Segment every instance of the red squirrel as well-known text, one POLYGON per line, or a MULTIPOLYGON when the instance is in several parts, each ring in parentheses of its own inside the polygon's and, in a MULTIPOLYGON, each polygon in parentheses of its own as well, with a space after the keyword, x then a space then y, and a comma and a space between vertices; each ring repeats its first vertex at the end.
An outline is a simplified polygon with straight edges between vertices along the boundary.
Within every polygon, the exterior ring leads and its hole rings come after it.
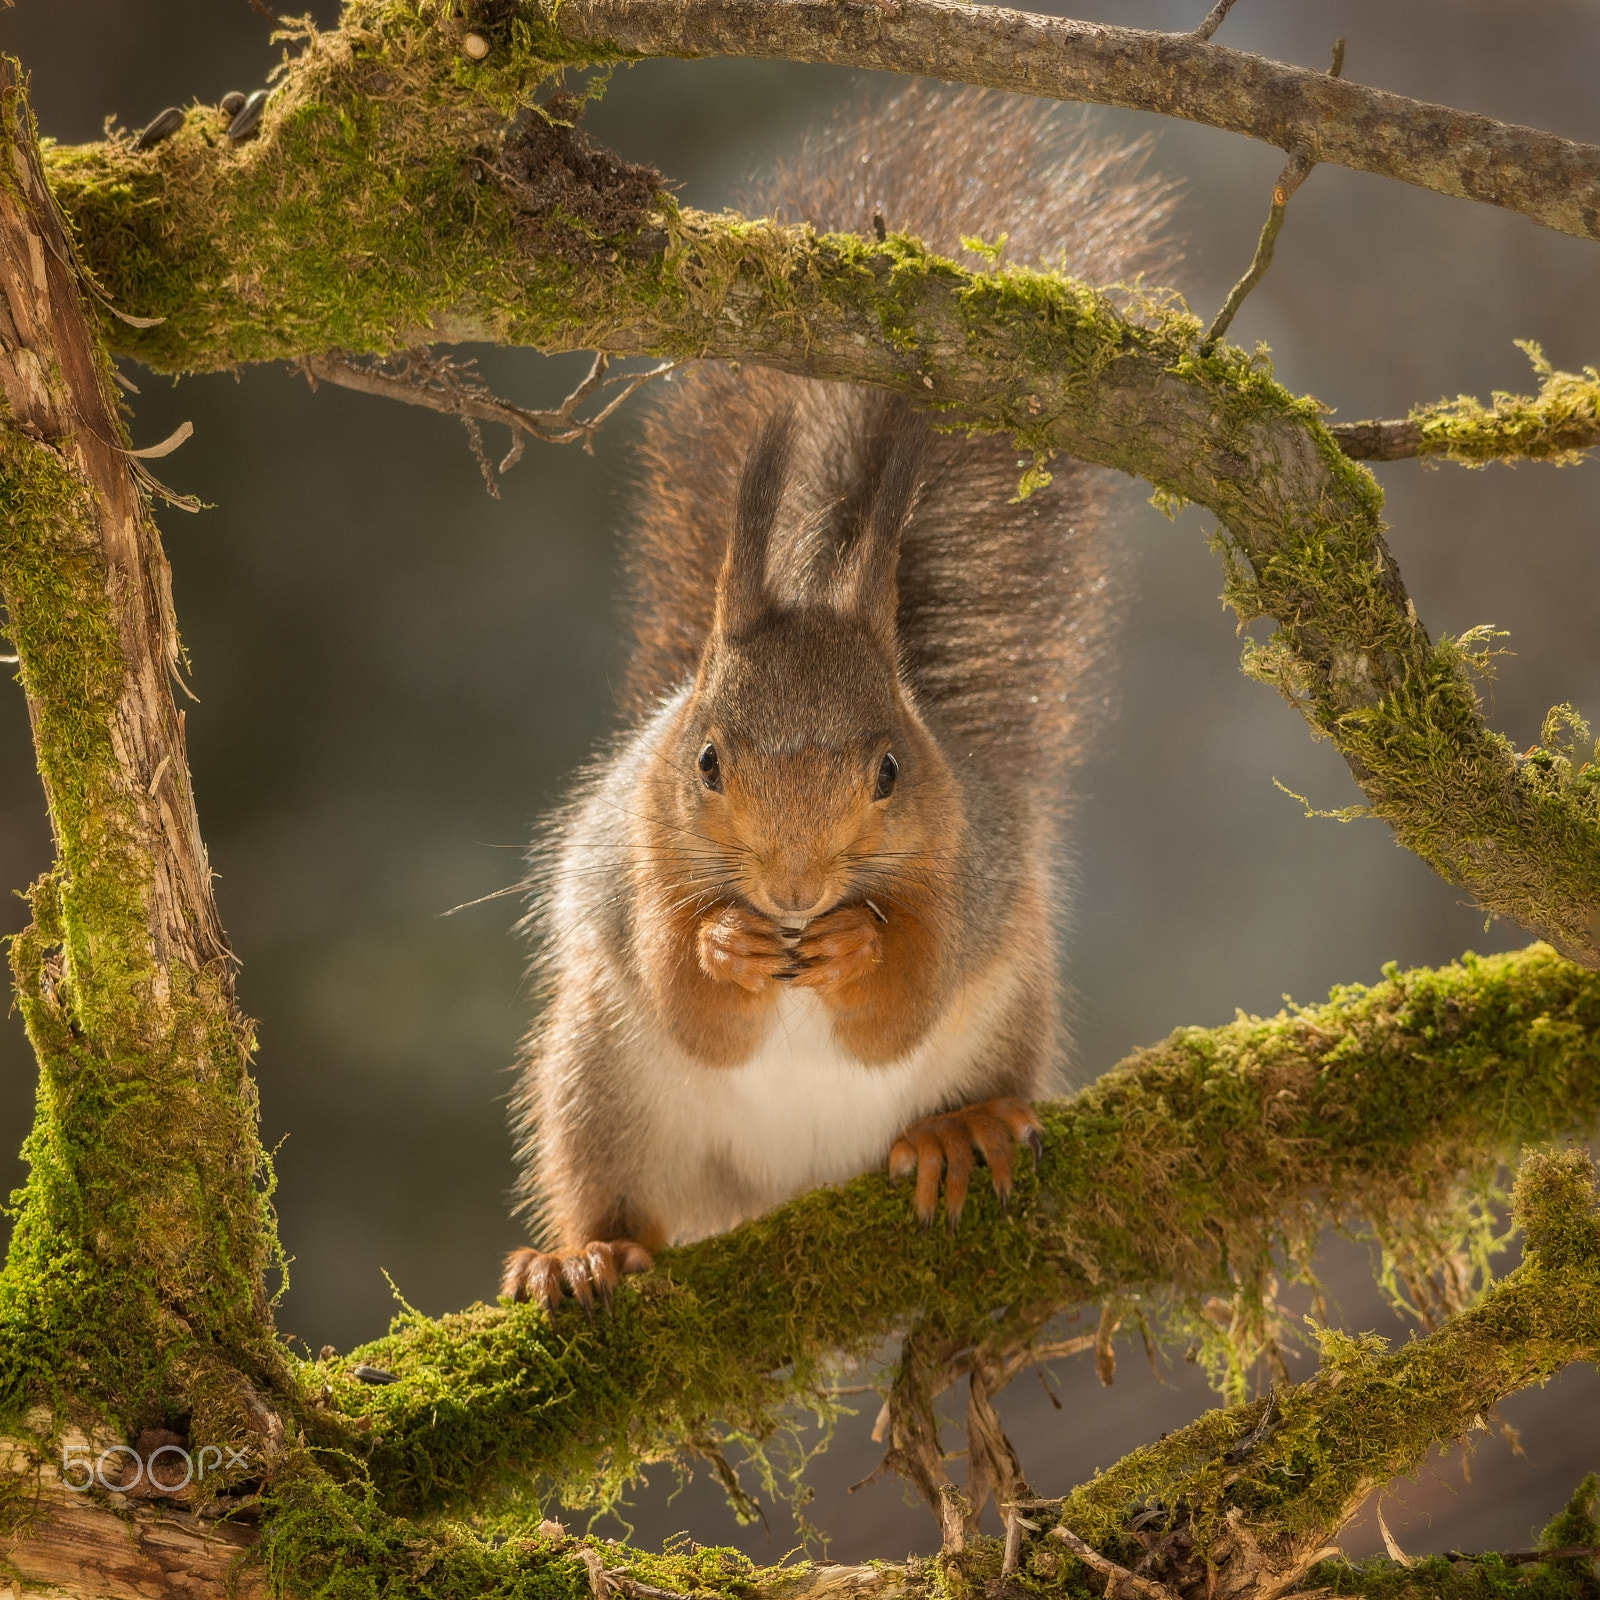
MULTIPOLYGON (((880 1167, 914 1180, 917 1217, 958 1219, 979 1157, 1004 1198, 1018 1143, 1039 1150, 1040 1124, 1029 1104, 1048 1084, 1058 1050, 1056 931, 1065 773, 1097 695, 1088 683, 1109 614, 1100 483, 1089 469, 1061 462, 1049 483, 1019 500, 1019 452, 1004 438, 935 432, 906 400, 861 387, 710 363, 675 378, 646 421, 639 516, 630 547, 634 646, 625 695, 634 720, 583 777, 533 860, 544 1008, 529 1042, 516 1106, 526 1198, 542 1239, 506 1259, 503 1293, 555 1308, 567 1293, 588 1307, 661 1246, 719 1232, 800 1192, 880 1167)), ((884 237, 884 221, 943 251, 1014 216, 1008 253, 1109 282, 1148 262, 1165 189, 1138 179, 1126 152, 1053 146, 1036 108, 987 94, 913 91, 810 153, 767 199, 780 216, 884 237)))

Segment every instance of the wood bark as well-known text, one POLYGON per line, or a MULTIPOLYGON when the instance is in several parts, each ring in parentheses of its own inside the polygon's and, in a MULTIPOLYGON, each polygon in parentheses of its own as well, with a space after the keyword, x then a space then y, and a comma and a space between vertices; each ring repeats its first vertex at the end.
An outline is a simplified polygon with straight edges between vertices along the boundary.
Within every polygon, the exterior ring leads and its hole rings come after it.
POLYGON ((82 296, 91 289, 42 173, 20 73, 0 61, 0 313, 0 586, 7 632, 15 644, 57 846, 56 867, 30 890, 35 922, 11 942, 19 1008, 40 1061, 42 1089, 1 1290, 4 1402, 13 1407, 72 1389, 79 1404, 129 1418, 187 1414, 200 1438, 254 1439, 258 1457, 280 1445, 285 1363, 273 1329, 264 1275, 276 1248, 248 1064, 250 1025, 236 1012, 230 959, 217 914, 171 682, 179 660, 166 561, 118 410, 109 365, 82 296))
POLYGON ((264 1600, 268 1592, 261 1567, 246 1558, 258 1539, 255 1526, 205 1519, 153 1500, 136 1500, 99 1490, 80 1492, 66 1488, 53 1468, 38 1465, 34 1451, 16 1441, 0 1440, 0 1448, 10 1455, 10 1471, 34 1479, 25 1487, 28 1503, 19 1528, 0 1540, 0 1551, 13 1600, 58 1600, 62 1593, 87 1600, 264 1600))
MULTIPOLYGON (((632 49, 850 53, 923 18, 918 66, 986 81, 1052 55, 1054 33, 1095 60, 1139 62, 1175 85, 1214 45, 920 0, 868 11, 807 1, 577 0, 554 13, 495 11, 482 67, 465 67, 459 16, 359 0, 341 33, 313 36, 267 103, 256 139, 235 150, 202 106, 153 153, 116 142, 50 153, 49 172, 96 268, 123 308, 168 321, 116 337, 132 353, 167 371, 403 347, 423 336, 762 363, 824 379, 878 385, 939 409, 948 424, 1011 434, 1041 468, 1052 450, 1131 473, 1218 514, 1232 551, 1230 595, 1242 617, 1273 616, 1281 632, 1250 660, 1343 754, 1373 813, 1448 881, 1577 958, 1600 966, 1600 833, 1595 790, 1570 762, 1528 765, 1484 724, 1465 649, 1430 638, 1384 542, 1380 493, 1340 455, 1313 406, 1275 387, 1237 351, 1200 355, 1194 327, 1167 301, 1125 314, 1092 288, 1020 269, 978 273, 933 257, 894 233, 876 241, 694 212, 553 124, 504 124, 505 94, 526 95, 556 60, 632 49), (347 259, 386 266, 343 277, 330 295, 327 264, 347 259), (969 55, 929 54, 946 29, 969 55), (599 173, 584 191, 559 186, 577 170, 599 173)), ((1339 120, 1344 80, 1305 72, 1306 105, 1339 120)), ((1281 95, 1253 68, 1231 88, 1265 117, 1281 95)), ((1319 159, 1337 158, 1292 119, 1281 126, 1319 159)), ((1519 147, 1517 130, 1503 129, 1481 150, 1519 147)))
POLYGON ((1600 147, 1370 87, 1212 43, 1194 33, 1158 33, 944 0, 562 0, 555 22, 566 39, 651 56, 745 56, 831 63, 931 76, 1065 100, 1113 105, 1181 118, 1245 135, 1289 151, 1304 146, 1314 162, 1337 164, 1519 212, 1543 226, 1584 238, 1600 238, 1600 147))
MULTIPOLYGON (((210 870, 199 831, 186 754, 183 719, 169 687, 180 660, 170 592, 170 570, 136 478, 109 376, 81 300, 72 244, 45 180, 30 130, 13 126, 6 129, 7 157, 16 182, 0 189, 0 384, 10 413, 5 426, 58 458, 80 481, 91 534, 102 558, 126 677, 112 733, 119 771, 105 803, 126 802, 131 847, 153 873, 146 900, 151 960, 160 985, 176 962, 196 972, 217 964, 231 990, 226 945, 212 892, 210 870)), ((14 62, 0 58, 0 92, 26 116, 14 62)), ((72 845, 60 832, 55 773, 47 759, 40 766, 59 847, 72 845)), ((35 727, 40 713, 26 657, 20 668, 35 727)))

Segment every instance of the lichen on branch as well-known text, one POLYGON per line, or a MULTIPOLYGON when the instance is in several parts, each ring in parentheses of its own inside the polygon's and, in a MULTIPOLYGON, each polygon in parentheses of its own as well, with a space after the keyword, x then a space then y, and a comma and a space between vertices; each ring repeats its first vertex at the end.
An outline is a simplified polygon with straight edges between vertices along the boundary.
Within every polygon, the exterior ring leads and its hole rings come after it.
POLYGON ((1140 1563, 1145 1574, 1177 1596, 1277 1595, 1298 1584, 1372 1489, 1417 1466, 1435 1443, 1461 1439, 1499 1398, 1600 1352, 1600 1219, 1595 1212, 1594 1167, 1585 1150, 1529 1153, 1518 1175, 1512 1202, 1526 1239, 1523 1265, 1438 1331, 1390 1354, 1381 1339, 1321 1332, 1323 1366, 1307 1384, 1280 1387, 1254 1406, 1210 1415, 1133 1454, 1066 1497, 1060 1523, 1125 1567, 1140 1563))
POLYGON ((1582 237, 1600 238, 1600 147, 1391 93, 1216 44, 1197 34, 1140 30, 955 0, 897 0, 893 6, 821 0, 560 0, 559 5, 520 7, 522 16, 550 16, 569 48, 587 47, 593 55, 742 56, 810 61, 925 75, 1047 97, 1119 106, 1177 117, 1256 138, 1287 151, 1304 149, 1313 161, 1338 164, 1519 212, 1545 226, 1582 237))
POLYGON ((1437 1331, 1390 1352, 1377 1337, 1353 1338, 1318 1328, 1323 1362, 1303 1385, 1281 1384, 1253 1403, 1214 1412, 1130 1455, 1055 1502, 1030 1501, 1029 1524, 1008 1560, 1008 1542, 980 1536, 931 1560, 848 1569, 800 1560, 761 1569, 736 1552, 680 1541, 655 1554, 568 1532, 527 1509, 483 1510, 469 1521, 400 1515, 350 1462, 298 1447, 284 1456, 268 1492, 261 1541, 242 1569, 247 1588, 331 1600, 366 1600, 404 1588, 442 1600, 538 1595, 543 1600, 676 1600, 692 1594, 706 1600, 976 1600, 997 1590, 1044 1600, 1089 1600, 1102 1592, 1102 1571, 1141 1572, 1140 1592, 1173 1600, 1251 1596, 1269 1600, 1305 1583, 1386 1600, 1425 1594, 1456 1600, 1593 1600, 1596 1570, 1588 1559, 1560 1554, 1595 1543, 1595 1479, 1587 1481, 1541 1539, 1542 1552, 1427 1562, 1414 1569, 1336 1559, 1335 1537, 1370 1489, 1418 1466, 1433 1446, 1464 1439, 1482 1413, 1507 1393, 1600 1352, 1600 1237, 1591 1160, 1580 1150, 1526 1156, 1512 1198, 1527 1240, 1523 1265, 1437 1331))
MULTIPOLYGON (((75 370, 95 425, 7 426, 0 442, 0 575, 63 855, 14 951, 24 1014, 44 1066, 32 1180, 0 1292, 0 1409, 43 1448, 72 1405, 127 1431, 159 1419, 231 1436, 281 1429, 267 1500, 269 1571, 294 1587, 361 1593, 424 1577, 448 1594, 483 1570, 480 1534, 442 1535, 401 1521, 551 1491, 608 1504, 648 1462, 746 1446, 766 1464, 797 1406, 830 1415, 826 1373, 914 1326, 919 1349, 1025 1351, 1054 1315, 1095 1303, 1198 1333, 1233 1392, 1287 1334, 1268 1285, 1273 1270, 1307 1274, 1316 1235, 1331 1222, 1377 1238, 1393 1281, 1429 1319, 1457 1308, 1484 1279, 1495 1168, 1528 1141, 1589 1129, 1600 1111, 1600 977, 1544 948, 1336 993, 1328 1005, 1177 1035, 1046 1114, 1048 1146, 1008 1213, 975 1199, 955 1236, 915 1234, 907 1197, 878 1175, 802 1199, 725 1237, 668 1253, 595 1324, 523 1308, 478 1308, 435 1322, 409 1314, 361 1356, 397 1379, 372 1389, 343 1361, 291 1364, 273 1338, 262 1279, 275 1247, 247 1074, 248 1026, 235 1012, 165 677, 177 653, 158 544, 129 472, 101 355, 84 323, 75 370), (57 443, 83 434, 112 452, 91 471, 57 443), (1204 1308, 1210 1296, 1232 1309, 1226 1338, 1204 1308)), ((1098 287, 1018 264, 972 271, 889 229, 869 239, 679 208, 656 175, 597 152, 570 125, 570 104, 526 105, 562 64, 591 57, 534 8, 483 0, 470 12, 489 53, 467 53, 462 8, 426 0, 353 0, 338 32, 306 32, 251 141, 229 142, 217 109, 195 105, 171 138, 145 151, 125 137, 46 155, 53 191, 70 218, 45 263, 14 247, 12 278, 53 274, 50 304, 75 307, 79 281, 136 322, 100 317, 114 346, 169 371, 397 349, 450 338, 750 362, 893 390, 929 406, 944 426, 1009 433, 1042 471, 1055 450, 1131 473, 1220 517, 1233 604, 1280 629, 1249 661, 1340 746, 1375 813, 1446 875, 1591 965, 1600 962, 1600 782, 1554 720, 1526 758, 1483 726, 1469 672, 1474 641, 1429 641, 1384 544, 1378 487, 1258 356, 1199 349, 1199 327, 1173 296, 1098 287)), ((1236 1552, 1284 1538, 1291 1568, 1376 1458, 1356 1450, 1293 1491, 1184 1524, 1236 1552)), ((1534 1265, 1553 1316, 1572 1309, 1561 1285, 1587 1274, 1586 1220, 1532 1196, 1534 1265)), ((563 1542, 537 1574, 496 1555, 516 1592, 608 1592, 606 1574, 563 1542)), ((1541 1374, 1560 1341, 1498 1323, 1480 1390, 1541 1374)), ((1122 1555, 1129 1508, 1090 1496, 1081 1532, 1122 1555)), ((1509 1285, 1417 1347, 1461 1351, 1462 1327, 1523 1303, 1509 1285)), ((1395 1411, 1407 1440, 1452 1423, 1466 1389, 1427 1412, 1395 1411)), ((1358 1350, 1326 1391, 1403 1369, 1358 1350)), ((935 1575, 947 1593, 966 1581, 955 1562, 935 1575)), ((761 1586, 730 1571, 730 1597, 761 1586)))

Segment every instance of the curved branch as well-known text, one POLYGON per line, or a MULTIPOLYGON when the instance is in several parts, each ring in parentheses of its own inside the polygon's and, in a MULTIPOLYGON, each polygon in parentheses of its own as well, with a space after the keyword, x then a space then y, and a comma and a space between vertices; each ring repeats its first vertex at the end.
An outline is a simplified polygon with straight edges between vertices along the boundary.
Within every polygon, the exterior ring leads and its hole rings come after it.
POLYGON ((722 0, 561 0, 555 23, 564 39, 604 56, 615 50, 642 56, 743 56, 825 62, 923 75, 1060 99, 1112 105, 1173 116, 1252 137, 1290 152, 1303 145, 1314 162, 1337 164, 1519 212, 1544 226, 1581 237, 1600 238, 1600 147, 1360 85, 1209 42, 1198 32, 1166 35, 953 0, 722 0))
POLYGON ((1307 1384, 1281 1387, 1253 1406, 1211 1414, 1124 1459, 1066 1497, 1060 1523, 1103 1553, 1112 1549, 1181 1596, 1272 1597, 1296 1588, 1314 1564, 1338 1552, 1331 1542, 1371 1490, 1414 1468, 1434 1444, 1463 1438, 1486 1410, 1506 1395, 1600 1352, 1600 1217, 1595 1216, 1595 1167, 1585 1151, 1530 1154, 1518 1175, 1513 1205, 1526 1237, 1525 1263, 1442 1329, 1389 1355, 1382 1339, 1322 1332, 1323 1367, 1307 1384))
MULTIPOLYGON (((1236 1299, 1243 1330, 1276 1246, 1303 1262, 1330 1220, 1375 1230, 1414 1282, 1462 1246, 1461 1182, 1481 1182, 1522 1143, 1589 1127, 1600 1112, 1600 977, 1539 948, 1338 991, 1326 1005, 1179 1034, 1127 1061, 1073 1100, 1045 1107, 1046 1153, 1036 1174, 1022 1173, 1008 1214, 987 1194, 975 1195, 956 1235, 915 1230, 907 1191, 878 1175, 806 1196, 727 1235, 661 1254, 656 1272, 619 1289, 614 1314, 588 1322, 580 1311, 476 1308, 435 1322, 405 1316, 387 1338, 306 1372, 308 1386, 328 1386, 305 1426, 309 1440, 358 1452, 385 1509, 410 1515, 462 1503, 496 1484, 537 1479, 587 1500, 610 1498, 642 1464, 716 1441, 713 1421, 749 1441, 770 1439, 789 1404, 828 1412, 825 1372, 839 1354, 869 1356, 914 1317, 927 1345, 999 1348, 1033 1336, 1051 1310, 1138 1295, 1181 1308, 1216 1292, 1236 1299), (398 1382, 370 1388, 351 1376, 358 1360, 397 1375, 398 1382)), ((1248 1360, 1261 1340, 1241 1332, 1248 1360)))
POLYGON ((340 350, 381 354, 435 337, 758 362, 822 378, 880 385, 932 406, 953 425, 1009 433, 1041 459, 1056 449, 1148 479, 1171 501, 1196 501, 1220 516, 1230 552, 1229 596, 1244 619, 1275 617, 1280 633, 1247 662, 1339 746, 1373 813, 1447 879, 1578 959, 1600 964, 1600 787, 1596 771, 1557 753, 1532 765, 1484 727, 1464 646, 1427 637, 1384 542, 1378 486, 1339 452, 1314 402, 1291 397, 1256 360, 1226 346, 1203 356, 1192 316, 1151 295, 1121 309, 1093 287, 1021 268, 968 272, 899 234, 870 240, 676 208, 654 175, 593 150, 570 126, 530 115, 504 127, 491 95, 525 94, 549 63, 500 35, 484 66, 470 67, 444 22, 390 20, 389 30, 314 36, 266 107, 257 141, 234 149, 209 108, 192 108, 183 127, 151 153, 120 143, 50 152, 50 175, 102 282, 122 310, 166 319, 154 327, 107 326, 117 344, 160 368, 190 369, 340 350))
MULTIPOLYGON (((35 1446, 13 1445, 12 1471, 38 1473, 38 1493, 28 1521, 8 1539, 7 1568, 32 1588, 50 1585, 95 1600, 185 1600, 238 1584, 241 1595, 344 1592, 357 1573, 364 1593, 425 1584, 427 1594, 513 1597, 535 1591, 555 1600, 684 1600, 929 1600, 940 1594, 989 1592, 1019 1567, 1034 1593, 1083 1594, 1068 1567, 1077 1562, 1154 1600, 1274 1600, 1303 1581, 1370 1490, 1417 1466, 1434 1445, 1463 1437, 1479 1415, 1510 1392, 1600 1352, 1600 1220, 1594 1213, 1594 1171, 1584 1151, 1526 1158, 1513 1197, 1527 1245, 1522 1266, 1438 1331, 1389 1353, 1380 1339, 1322 1332, 1322 1369, 1303 1385, 1281 1384, 1267 1400, 1210 1414, 1121 1460, 1061 1500, 1057 1526, 1013 1520, 1007 1539, 974 1538, 937 1560, 847 1568, 807 1563, 758 1568, 736 1553, 687 1545, 654 1554, 567 1534, 553 1521, 413 1522, 384 1509, 361 1481, 340 1483, 300 1448, 287 1455, 269 1483, 259 1545, 249 1530, 136 1507, 117 1516, 66 1492, 35 1446)), ((1527 1564, 1582 1560, 1594 1534, 1591 1478, 1527 1564)), ((1390 1591, 1382 1571, 1323 1568, 1346 1593, 1390 1591)), ((1472 1595, 1470 1563, 1439 1588, 1440 1593, 1472 1595)), ((436 1384, 432 1407, 448 1428, 451 1386, 436 1384)), ((1482 1574, 1504 1569, 1502 1557, 1486 1556, 1482 1574)), ((516 1372, 502 1364, 498 1384, 515 1384, 516 1372)), ((589 1339, 590 1364, 603 1348, 589 1339)))
POLYGON ((270 1415, 253 1388, 286 1382, 262 1277, 276 1256, 268 1165, 256 1137, 250 1025, 239 1013, 186 764, 184 719, 170 692, 181 658, 170 601, 170 573, 118 411, 107 363, 82 299, 72 243, 43 178, 20 72, 0 58, 0 588, 7 634, 15 644, 59 859, 29 893, 34 923, 10 942, 18 1005, 42 1069, 36 1124, 25 1151, 30 1167, 0 1285, 0 1413, 74 1384, 81 1400, 116 1398, 129 1412, 160 1411, 193 1388, 202 1430, 270 1415))

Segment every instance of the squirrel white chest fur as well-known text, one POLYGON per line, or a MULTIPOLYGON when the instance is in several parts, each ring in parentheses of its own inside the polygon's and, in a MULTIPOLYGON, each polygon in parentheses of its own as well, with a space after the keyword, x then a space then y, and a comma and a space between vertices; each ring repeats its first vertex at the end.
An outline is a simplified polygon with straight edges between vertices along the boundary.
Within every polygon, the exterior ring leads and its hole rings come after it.
POLYGON ((888 1065, 867 1066, 838 1048, 827 1008, 814 992, 796 989, 781 993, 759 1047, 744 1063, 731 1067, 702 1065, 668 1046, 648 1075, 648 1122, 659 1154, 653 1170, 660 1187, 653 1197, 674 1242, 687 1242, 725 1229, 740 1217, 767 1209, 819 1183, 839 1182, 881 1165, 884 1152, 907 1124, 945 1105, 960 1103, 978 1071, 990 1023, 1010 998, 1008 974, 998 974, 954 1007, 918 1048, 888 1065))

